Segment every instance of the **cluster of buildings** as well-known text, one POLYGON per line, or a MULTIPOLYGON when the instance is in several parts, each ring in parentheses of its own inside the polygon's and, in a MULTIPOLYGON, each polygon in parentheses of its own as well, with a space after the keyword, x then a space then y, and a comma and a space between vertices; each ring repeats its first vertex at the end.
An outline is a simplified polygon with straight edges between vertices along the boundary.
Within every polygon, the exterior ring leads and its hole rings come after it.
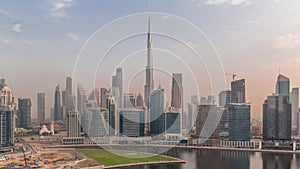
MULTIPOLYGON (((166 106, 165 90, 160 85, 156 88, 154 87, 153 70, 151 27, 150 18, 149 23, 147 46, 147 61, 145 79, 144 94, 124 93, 123 88, 123 72, 121 68, 117 68, 115 75, 112 76, 111 88, 96 88, 88 95, 83 84, 77 84, 77 93, 76 98, 72 92, 72 80, 69 76, 66 80, 66 90, 61 92, 59 85, 56 88, 54 106, 52 113, 53 120, 58 121, 63 121, 67 129, 67 137, 62 140, 64 144, 84 143, 84 134, 93 139, 109 136, 124 138, 127 137, 144 138, 150 136, 152 140, 178 141, 183 139, 187 139, 189 144, 200 145, 217 145, 233 147, 252 147, 257 146, 253 141, 253 135, 259 136, 258 139, 269 145, 269 143, 290 141, 292 134, 300 134, 299 129, 299 92, 298 88, 294 88, 290 92, 290 82, 288 78, 280 74, 277 80, 275 93, 267 97, 263 105, 263 121, 254 121, 251 125, 251 104, 246 102, 246 90, 245 79, 237 80, 232 81, 230 90, 224 90, 219 93, 218 104, 216 102, 214 96, 202 97, 199 99, 197 95, 191 95, 191 102, 187 104, 187 109, 184 111, 183 94, 183 77, 181 73, 173 73, 171 81, 172 85, 171 92, 171 106, 166 106)), ((40 106, 39 104, 44 104, 44 94, 40 93, 38 95, 38 114, 44 114, 44 106, 40 106)), ((44 121, 44 115, 38 115, 38 121, 44 121)))
MULTIPOLYGON (((54 104, 52 115, 54 121, 63 121, 66 125, 67 133, 67 137, 63 139, 63 144, 81 143, 85 140, 81 133, 83 133, 90 138, 97 138, 106 136, 129 137, 140 137, 151 136, 159 139, 180 140, 182 132, 182 118, 183 98, 182 73, 172 73, 172 93, 171 106, 166 108, 164 90, 160 85, 155 90, 154 86, 152 53, 151 48, 152 44, 150 18, 149 21, 148 44, 146 74, 146 83, 144 87, 144 99, 141 93, 137 95, 130 93, 123 93, 123 72, 121 68, 117 68, 115 75, 112 76, 111 89, 101 88, 95 88, 88 96, 83 84, 77 84, 77 93, 76 98, 72 92, 72 80, 69 76, 66 80, 66 89, 61 92, 58 84, 55 91, 54 104)), ((38 93, 38 99, 39 103, 44 104, 44 95, 38 93)), ((44 105, 38 106, 38 113, 44 114, 44 105)), ((43 119, 44 115, 38 115, 40 123, 43 119)))
POLYGON ((14 102, 16 101, 12 91, 9 85, 7 85, 5 79, 3 78, 1 79, 0 80, 0 150, 3 151, 9 151, 13 149, 14 141, 14 133, 16 128, 30 129, 31 127, 31 100, 28 98, 18 98, 18 102, 14 102))
MULTIPOLYGON (((162 140, 166 143, 177 143, 181 140, 186 140, 186 144, 237 147, 256 147, 257 145, 253 140, 252 134, 263 136, 259 139, 261 148, 266 147, 280 147, 282 143, 291 141, 291 135, 300 135, 299 96, 299 88, 290 89, 290 79, 280 74, 277 80, 275 93, 267 97, 263 104, 263 122, 257 121, 251 124, 251 104, 246 102, 246 88, 245 79, 232 81, 230 90, 220 91, 217 105, 214 96, 202 97, 199 100, 198 95, 192 95, 186 110, 184 109, 183 94, 183 73, 172 73, 171 81, 171 106, 166 105, 165 91, 160 84, 155 88, 153 76, 153 69, 151 28, 150 17, 149 20, 147 48, 146 82, 144 88, 144 94, 124 93, 123 88, 123 73, 122 68, 117 68, 115 73, 112 77, 111 88, 94 88, 89 95, 82 84, 77 84, 77 94, 73 93, 73 82, 71 77, 66 78, 65 90, 61 90, 60 85, 56 86, 54 94, 54 105, 51 111, 51 119, 63 125, 67 132, 66 136, 62 140, 62 144, 82 144, 87 142, 87 136, 91 142, 103 142, 103 138, 112 137, 121 142, 129 138, 138 138, 135 140, 158 142, 162 140)), ((13 146, 14 141, 14 128, 31 129, 31 100, 27 98, 19 98, 16 104, 11 90, 4 79, 0 79, 0 148, 13 146)), ((45 93, 37 93, 37 123, 46 124, 45 117, 45 93)), ((48 130, 44 124, 40 133, 44 132, 54 134, 54 123, 51 123, 51 130, 48 130)))

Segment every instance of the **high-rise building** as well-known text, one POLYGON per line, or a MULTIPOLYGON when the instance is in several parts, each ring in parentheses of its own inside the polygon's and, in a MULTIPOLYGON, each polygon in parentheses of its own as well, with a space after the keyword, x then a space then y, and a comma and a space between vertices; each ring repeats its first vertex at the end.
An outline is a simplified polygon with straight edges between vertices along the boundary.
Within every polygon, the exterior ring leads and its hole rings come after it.
POLYGON ((194 126, 196 121, 197 109, 197 105, 195 104, 189 103, 188 106, 188 118, 187 127, 188 129, 192 129, 194 126))
POLYGON ((38 123, 41 123, 45 121, 45 93, 37 93, 37 111, 38 123))
POLYGON ((231 101, 231 91, 229 90, 224 90, 226 91, 221 91, 219 94, 219 106, 222 107, 227 107, 228 105, 231 101))
POLYGON ((187 122, 186 127, 188 129, 193 129, 191 128, 195 127, 196 118, 197 114, 197 107, 199 104, 198 95, 191 95, 191 103, 188 104, 187 118, 187 122))
POLYGON ((150 135, 157 135, 161 134, 165 131, 164 124, 164 88, 163 90, 160 86, 158 89, 153 90, 150 96, 150 110, 149 108, 150 116, 149 120, 150 126, 150 135))
POLYGON ((94 91, 95 100, 97 101, 97 105, 100 106, 100 92, 99 88, 95 88, 94 91))
POLYGON ((250 124, 251 116, 250 114, 251 110, 251 106, 250 104, 240 103, 231 103, 228 108, 229 112, 229 140, 232 141, 250 141, 250 124))
POLYGON ((98 107, 97 102, 96 100, 88 100, 86 106, 86 111, 81 116, 81 124, 84 131, 89 137, 98 137, 107 136, 109 133, 109 123, 108 125, 109 117, 109 113, 107 109, 100 107, 98 107))
POLYGON ((101 107, 100 104, 101 104, 100 101, 100 92, 99 88, 96 88, 92 90, 87 99, 90 100, 95 100, 97 104, 97 105, 101 107))
POLYGON ((72 79, 71 77, 67 77, 66 80, 66 112, 69 113, 69 112, 74 110, 75 109, 73 100, 72 87, 72 79))
POLYGON ((14 144, 14 129, 13 125, 14 121, 13 116, 14 118, 13 111, 10 111, 0 110, 0 148, 2 147, 6 147, 13 146, 14 144))
POLYGON ((54 108, 52 106, 50 109, 50 120, 53 121, 54 121, 54 108))
POLYGON ((5 80, 6 79, 2 78, 0 80, 0 88, 3 88, 6 84, 5 80))
POLYGON ((229 103, 227 107, 220 107, 221 114, 222 114, 219 124, 219 136, 223 138, 228 138, 229 134, 229 111, 228 109, 229 103))
POLYGON ((182 120, 181 113, 179 112, 173 111, 169 111, 171 112, 166 112, 164 113, 165 121, 165 130, 166 134, 179 134, 179 135, 181 134, 182 126, 182 120))
POLYGON ((62 90, 61 93, 62 106, 66 106, 66 90, 62 90))
POLYGON ((63 115, 61 111, 62 110, 61 107, 61 102, 60 91, 60 87, 61 86, 57 85, 55 91, 54 109, 54 121, 58 121, 63 120, 63 115))
POLYGON ((116 110, 114 97, 110 95, 108 95, 106 99, 106 109, 108 110, 109 116, 108 122, 109 124, 109 135, 117 135, 119 130, 118 131, 119 127, 119 124, 117 124, 119 121, 119 117, 117 117, 118 115, 116 110))
MULTIPOLYGON (((292 128, 297 128, 298 122, 299 124, 299 117, 298 113, 299 107, 299 88, 293 88, 291 93, 290 96, 290 100, 292 107, 292 128)), ((298 133, 298 130, 297 131, 298 133)))
POLYGON ((14 99, 13 93, 9 86, 5 83, 5 79, 1 78, 3 79, 0 79, 0 148, 2 147, 6 147, 13 146, 14 144, 14 127, 16 126, 15 121, 16 111, 17 107, 15 102, 14 99))
POLYGON ((101 97, 100 102, 100 107, 104 107, 102 108, 106 107, 106 100, 107 96, 109 93, 109 91, 105 88, 101 88, 100 91, 100 99, 101 97))
POLYGON ((197 109, 196 126, 196 136, 200 138, 201 139, 218 138, 218 136, 219 132, 217 127, 218 125, 218 119, 220 115, 220 111, 217 107, 216 105, 198 105, 197 109))
POLYGON ((18 101, 18 107, 19 109, 17 115, 17 124, 18 128, 22 128, 29 129, 31 128, 31 99, 29 98, 19 98, 18 101))
POLYGON ((66 108, 66 90, 62 90, 61 93, 61 115, 62 113, 61 117, 62 121, 64 119, 66 119, 66 113, 67 115, 66 108))
POLYGON ((171 107, 177 108, 178 109, 182 109, 183 107, 183 94, 182 77, 182 73, 173 73, 172 76, 172 84, 171 101, 171 107))
POLYGON ((79 114, 74 110, 72 110, 67 113, 67 119, 66 117, 67 123, 67 136, 70 137, 74 138, 79 137, 80 137, 80 131, 79 114))
POLYGON ((276 94, 280 95, 287 96, 288 101, 289 103, 290 89, 290 82, 289 78, 281 74, 279 74, 278 78, 277 76, 276 90, 276 94))
POLYGON ((86 101, 87 101, 87 97, 86 90, 84 88, 83 84, 78 84, 77 87, 77 110, 79 114, 80 114, 84 113, 85 109, 86 101))
POLYGON ((246 103, 245 85, 245 79, 240 79, 242 80, 237 80, 232 82, 231 85, 231 103, 246 103))
POLYGON ((124 105, 123 106, 124 108, 129 107, 135 107, 136 106, 136 102, 135 95, 132 93, 125 93, 124 96, 124 100, 123 101, 124 105))
POLYGON ((0 79, 0 107, 4 107, 11 110, 15 110, 16 109, 16 105, 14 99, 13 93, 9 86, 6 84, 5 83, 5 79, 0 79))
POLYGON ((136 107, 139 108, 143 108, 143 98, 141 94, 139 94, 136 99, 136 107))
POLYGON ((147 58, 146 75, 146 83, 144 87, 144 98, 145 106, 146 106, 148 110, 150 106, 149 107, 150 95, 151 93, 154 88, 153 71, 153 65, 152 48, 152 42, 151 25, 151 18, 149 15, 148 21, 148 25, 147 42, 147 58))
POLYGON ((116 71, 116 75, 112 76, 112 93, 116 100, 117 106, 119 108, 123 107, 122 106, 123 100, 122 102, 123 96, 123 79, 122 68, 117 68, 116 71))
POLYGON ((145 111, 134 108, 122 108, 120 111, 120 132, 121 136, 134 137, 140 137, 144 136, 145 120, 144 122, 145 117, 144 116, 144 112, 145 111))
POLYGON ((263 105, 263 140, 290 140, 291 138, 291 118, 292 114, 291 109, 291 105, 288 100, 288 96, 284 95, 281 95, 275 94, 271 96, 268 96, 263 105))
POLYGON ((88 100, 86 105, 85 114, 84 112, 81 116, 81 124, 84 131, 89 137, 98 137, 107 136, 109 133, 109 112, 108 110, 101 107, 98 107, 97 102, 96 100, 88 100))

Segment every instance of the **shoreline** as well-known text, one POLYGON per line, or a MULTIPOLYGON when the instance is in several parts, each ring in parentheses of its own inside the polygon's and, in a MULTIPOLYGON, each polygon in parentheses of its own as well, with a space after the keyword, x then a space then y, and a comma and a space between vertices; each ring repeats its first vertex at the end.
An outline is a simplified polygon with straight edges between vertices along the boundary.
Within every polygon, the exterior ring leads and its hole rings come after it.
POLYGON ((83 144, 79 145, 66 145, 52 146, 44 147, 44 149, 54 149, 73 148, 77 149, 88 148, 86 149, 92 148, 105 149, 105 147, 113 146, 118 147, 118 146, 122 147, 126 146, 127 147, 148 147, 146 146, 153 147, 162 147, 177 148, 194 149, 211 150, 230 151, 234 151, 253 152, 272 153, 279 153, 296 154, 300 154, 300 150, 293 151, 291 150, 283 150, 263 149, 256 149, 240 148, 220 147, 199 146, 182 146, 178 145, 174 146, 170 145, 136 145, 108 144, 83 144))
MULTIPOLYGON (((138 163, 126 164, 118 165, 103 167, 105 169, 113 169, 117 168, 132 167, 142 166, 155 165, 162 165, 166 164, 164 165, 171 164, 169 165, 174 164, 180 164, 187 163, 184 160, 178 159, 178 161, 168 161, 154 162, 150 162, 138 163)), ((166 157, 172 158, 174 157, 167 156, 166 157)))
MULTIPOLYGON (((168 158, 168 161, 158 161, 144 162, 140 162, 124 164, 120 164, 116 165, 106 166, 102 164, 93 158, 90 157, 79 151, 81 149, 76 149, 75 151, 83 155, 86 159, 90 159, 95 161, 100 165, 92 167, 88 167, 88 168, 92 168, 94 169, 98 168, 105 169, 113 169, 117 168, 132 167, 141 166, 162 165, 181 164, 186 163, 186 161, 172 156, 162 155, 159 154, 145 153, 154 156, 159 156, 163 157, 168 158)), ((136 152, 134 151, 118 150, 116 151, 127 152, 136 152)), ((105 149, 104 151, 106 151, 105 149)))
POLYGON ((273 153, 290 154, 300 154, 300 150, 295 151, 289 150, 279 150, 263 149, 255 149, 239 148, 222 147, 214 147, 202 146, 196 147, 198 146, 173 146, 176 148, 181 148, 194 149, 209 150, 213 150, 230 151, 235 151, 250 152, 254 152, 269 153, 273 153))

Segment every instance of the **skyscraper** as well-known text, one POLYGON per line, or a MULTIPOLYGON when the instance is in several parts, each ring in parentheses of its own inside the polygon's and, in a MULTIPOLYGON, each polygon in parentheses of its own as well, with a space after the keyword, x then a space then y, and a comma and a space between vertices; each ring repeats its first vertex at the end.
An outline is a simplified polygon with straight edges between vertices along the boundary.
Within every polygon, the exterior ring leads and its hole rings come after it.
POLYGON ((63 119, 63 116, 61 110, 61 104, 60 91, 60 87, 61 86, 57 85, 55 90, 55 94, 54 107, 54 121, 58 121, 63 119))
POLYGON ((251 107, 249 104, 237 103, 231 103, 228 108, 229 110, 229 140, 232 141, 250 141, 250 123, 251 117, 250 113, 251 111, 251 107))
POLYGON ((108 122, 109 124, 109 135, 114 135, 118 134, 119 130, 118 131, 119 127, 119 124, 116 124, 119 122, 119 118, 118 116, 117 118, 118 114, 116 110, 114 97, 110 95, 108 95, 106 99, 106 109, 108 110, 109 116, 108 122))
POLYGON ((75 109, 73 101, 72 86, 72 79, 71 77, 67 77, 66 80, 66 111, 67 113, 74 109, 75 109))
POLYGON ((226 91, 221 91, 219 94, 219 106, 222 107, 227 107, 228 105, 231 101, 231 91, 229 90, 224 90, 226 91))
POLYGON ((288 96, 284 95, 281 95, 275 94, 271 96, 268 96, 263 105, 263 140, 290 140, 291 138, 291 105, 288 100, 288 96))
POLYGON ((161 134, 165 131, 164 120, 164 88, 163 90, 160 86, 158 89, 153 90, 150 96, 150 110, 149 108, 150 116, 149 122, 150 124, 150 135, 157 135, 161 134))
POLYGON ((13 116, 13 111, 10 111, 0 110, 0 148, 2 147, 6 147, 13 146, 14 144, 14 138, 13 121, 14 123, 13 116))
POLYGON ((62 106, 66 106, 66 90, 62 90, 61 93, 62 106))
POLYGON ((279 74, 278 78, 277 76, 276 90, 276 94, 285 96, 289 96, 287 98, 289 103, 290 89, 290 82, 289 78, 281 74, 279 74))
POLYGON ((192 129, 194 126, 196 119, 196 117, 197 105, 190 103, 188 105, 188 118, 187 127, 188 129, 192 129))
POLYGON ((246 103, 245 85, 245 79, 240 79, 242 80, 237 80, 232 82, 231 85, 231 103, 246 103))
POLYGON ((123 98, 123 77, 122 68, 117 68, 116 71, 116 75, 112 76, 112 93, 116 100, 117 106, 119 108, 123 107, 122 106, 123 100, 122 102, 123 98))
POLYGON ((143 98, 141 94, 139 94, 136 99, 136 107, 141 108, 143 108, 143 98))
POLYGON ((165 121, 165 130, 167 134, 179 134, 179 135, 181 134, 182 124, 182 120, 181 113, 179 112, 173 111, 175 112, 169 111, 171 112, 166 112, 164 113, 165 121))
POLYGON ((72 110, 67 113, 66 121, 67 119, 67 136, 70 137, 75 138, 80 137, 80 130, 79 117, 78 113, 74 110, 72 110))
POLYGON ((96 137, 107 136, 109 133, 109 110, 105 109, 101 107, 98 107, 97 102, 96 100, 88 100, 86 106, 86 108, 85 113, 82 114, 81 123, 82 127, 87 135, 90 137, 96 137))
POLYGON ((194 95, 196 94, 192 95, 191 96, 191 103, 188 104, 187 119, 187 126, 185 126, 189 129, 192 129, 193 128, 196 121, 197 111, 197 107, 199 104, 198 95, 194 95))
POLYGON ((182 109, 183 107, 183 94, 182 77, 182 73, 173 73, 172 76, 172 84, 171 101, 171 107, 177 108, 178 109, 182 109))
POLYGON ((5 83, 5 79, 0 79, 0 107, 5 107, 11 109, 15 109, 16 107, 14 100, 13 92, 12 91, 8 85, 6 84, 5 83))
POLYGON ((62 113, 61 119, 65 119, 66 117, 67 112, 66 111, 66 90, 62 90, 61 93, 61 105, 62 103, 61 110, 61 115, 62 113))
POLYGON ((40 123, 45 121, 45 93, 37 93, 37 111, 38 123, 40 123))
POLYGON ((299 117, 298 113, 299 105, 299 88, 293 88, 290 96, 290 101, 292 105, 292 126, 293 128, 297 128, 297 124, 299 123, 299 117))
POLYGON ((124 103, 123 107, 125 108, 126 107, 135 107, 136 106, 136 102, 135 95, 132 93, 126 93, 125 95, 124 93, 124 98, 123 103, 124 103))
POLYGON ((83 84, 78 84, 77 87, 77 110, 79 114, 80 114, 84 113, 85 109, 86 101, 87 101, 87 97, 86 90, 84 88, 83 84))
POLYGON ((144 115, 144 111, 142 110, 137 109, 133 108, 122 108, 120 111, 120 134, 124 136, 131 137, 140 137, 144 136, 145 121, 143 120, 145 119, 144 115))
POLYGON ((20 128, 30 129, 31 127, 31 99, 29 98, 19 98, 18 101, 18 105, 19 109, 17 115, 17 126, 20 128))
POLYGON ((101 88, 100 91, 100 99, 101 97, 100 102, 100 107, 104 107, 102 108, 106 107, 106 99, 109 92, 106 88, 101 88))
POLYGON ((153 66, 152 49, 152 43, 151 26, 151 18, 149 15, 148 22, 148 26, 147 43, 147 58, 146 75, 146 83, 144 87, 144 97, 145 107, 146 105, 148 110, 149 108, 149 104, 150 94, 154 88, 153 71, 153 66))
POLYGON ((198 105, 197 108, 196 127, 196 135, 201 138, 199 139, 217 138, 219 132, 217 127, 218 123, 217 119, 220 114, 220 110, 218 109, 216 105, 198 105))

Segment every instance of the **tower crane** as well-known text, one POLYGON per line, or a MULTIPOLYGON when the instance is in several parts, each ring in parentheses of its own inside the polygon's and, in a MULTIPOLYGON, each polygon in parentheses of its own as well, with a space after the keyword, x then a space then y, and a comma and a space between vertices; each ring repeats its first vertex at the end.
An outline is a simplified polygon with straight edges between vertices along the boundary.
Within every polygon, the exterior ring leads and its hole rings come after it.
POLYGON ((233 73, 234 74, 227 73, 224 75, 231 76, 232 76, 233 80, 234 82, 235 80, 235 78, 237 75, 233 73))

